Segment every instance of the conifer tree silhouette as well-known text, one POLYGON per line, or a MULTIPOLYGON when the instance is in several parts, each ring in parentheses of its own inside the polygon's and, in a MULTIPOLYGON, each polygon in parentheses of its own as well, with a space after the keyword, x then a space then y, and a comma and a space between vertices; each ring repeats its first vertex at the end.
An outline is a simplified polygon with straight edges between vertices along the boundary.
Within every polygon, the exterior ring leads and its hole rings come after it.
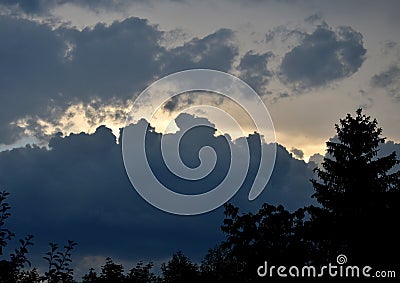
POLYGON ((327 142, 327 154, 321 168, 314 169, 318 178, 311 180, 315 191, 314 196, 322 206, 322 211, 316 208, 312 211, 314 231, 319 229, 319 234, 328 241, 325 247, 327 254, 346 253, 353 258, 354 262, 370 264, 393 263, 398 250, 399 234, 395 228, 400 205, 399 198, 400 171, 394 172, 393 167, 399 163, 394 152, 387 156, 378 157, 379 147, 386 141, 382 134, 382 129, 378 127, 377 120, 363 114, 361 109, 357 109, 355 118, 349 114, 336 125, 337 138, 327 142))

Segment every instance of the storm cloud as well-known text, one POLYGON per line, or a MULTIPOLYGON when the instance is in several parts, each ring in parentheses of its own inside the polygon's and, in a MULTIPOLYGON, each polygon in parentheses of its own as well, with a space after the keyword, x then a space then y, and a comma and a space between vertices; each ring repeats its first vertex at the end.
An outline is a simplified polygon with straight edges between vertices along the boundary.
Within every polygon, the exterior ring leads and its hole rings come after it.
POLYGON ((232 44, 233 32, 227 29, 222 29, 203 38, 195 38, 181 46, 171 49, 164 48, 159 43, 163 36, 163 32, 159 30, 157 26, 149 24, 147 20, 136 18, 130 18, 114 22, 110 25, 101 24, 81 30, 63 27, 53 29, 48 25, 5 16, 0 16, 0 36, 2 40, 0 47, 0 117, 2 123, 0 130, 0 143, 11 144, 23 135, 26 128, 36 129, 30 124, 22 126, 16 122, 22 119, 26 122, 33 122, 39 118, 56 121, 69 105, 76 103, 91 103, 95 100, 98 105, 113 103, 118 100, 123 102, 131 98, 158 77, 189 68, 210 68, 226 71, 230 69, 238 49, 232 44))
POLYGON ((365 59, 366 50, 363 44, 363 35, 348 26, 342 26, 334 30, 326 24, 318 26, 313 32, 305 35, 300 44, 295 47, 285 54, 280 68, 284 79, 289 85, 293 85, 298 89, 302 89, 325 86, 331 82, 348 77, 355 73, 361 66, 365 59))
MULTIPOLYGON (((66 137, 59 134, 50 141, 50 149, 31 146, 0 152, 0 180, 1 188, 11 192, 10 201, 13 208, 11 221, 13 230, 19 235, 31 233, 35 235, 35 249, 39 259, 49 242, 62 242, 69 238, 79 242, 78 257, 98 255, 111 256, 121 259, 162 259, 179 249, 198 259, 223 238, 219 228, 223 219, 222 208, 202 215, 189 217, 177 216, 162 212, 148 204, 135 192, 126 175, 122 159, 121 149, 110 129, 101 126, 92 134, 72 134, 66 137)), ((312 188, 309 180, 313 174, 304 161, 293 159, 284 147, 278 146, 277 157, 274 171, 265 191, 255 201, 249 202, 247 196, 258 167, 258 159, 260 140, 258 135, 250 135, 248 139, 251 157, 249 171, 244 183, 239 192, 231 201, 246 211, 258 210, 262 203, 284 204, 290 211, 311 203, 312 188)), ((205 145, 211 145, 217 153, 218 161, 214 170, 198 184, 178 178, 168 171, 160 155, 159 144, 161 135, 149 128, 147 134, 148 157, 153 170, 162 182, 176 191, 187 193, 195 193, 211 187, 222 180, 229 164, 229 152, 223 137, 214 135, 214 129, 200 127, 186 133, 180 144, 182 160, 189 166, 198 166, 198 149, 205 145)), ((186 114, 178 118, 177 125, 183 130, 198 118, 186 114)), ((135 129, 148 126, 147 122, 143 120, 129 126, 135 129)), ((174 134, 169 134, 171 143, 175 143, 174 134)), ((268 151, 272 145, 262 144, 268 151)))
MULTIPOLYGON (((335 121, 362 105, 368 105, 381 122, 386 134, 397 141, 384 144, 380 153, 400 152, 398 124, 399 64, 398 1, 371 2, 367 5, 361 1, 325 1, 312 6, 302 1, 224 1, 216 3, 186 0, 181 1, 105 0, 0 0, 0 149, 13 148, 35 140, 46 147, 30 146, 0 152, 0 189, 10 191, 11 217, 8 223, 19 238, 31 233, 35 235, 35 244, 29 252, 29 259, 42 261, 43 253, 48 250, 48 242, 64 243, 68 238, 80 243, 72 258, 86 273, 88 264, 103 264, 105 256, 128 261, 142 260, 163 261, 174 252, 181 250, 196 262, 223 237, 219 229, 223 219, 223 208, 202 215, 190 217, 175 216, 160 211, 145 202, 132 187, 125 172, 121 154, 121 143, 116 135, 127 117, 132 99, 157 79, 178 71, 196 68, 209 68, 236 74, 253 87, 262 97, 271 114, 279 141, 274 171, 266 189, 254 202, 248 202, 247 197, 258 166, 259 137, 256 133, 246 138, 251 146, 250 170, 242 187, 231 201, 245 211, 256 211, 264 202, 283 205, 290 210, 315 202, 310 197, 313 191, 309 181, 313 176, 312 169, 323 162, 325 142, 332 134, 335 121), (305 159, 311 155, 308 163, 295 158, 295 152, 301 157, 300 147, 305 159)), ((147 134, 152 168, 170 189, 179 192, 201 192, 219 182, 225 173, 229 158, 226 145, 234 141, 226 141, 208 126, 188 132, 181 145, 182 160, 189 166, 196 167, 199 163, 199 148, 207 144, 214 148, 220 161, 207 179, 197 184, 175 178, 160 158, 159 141, 164 136, 174 145, 178 137, 175 133, 162 135, 149 127, 147 134)), ((165 102, 158 114, 161 122, 190 106, 205 105, 217 106, 242 122, 247 118, 228 101, 217 97, 186 92, 165 102)), ((183 115, 175 122, 179 133, 195 122, 191 115, 183 115)), ((147 121, 142 120, 130 126, 134 129, 148 126, 147 121)), ((192 109, 196 115, 207 115, 206 111, 192 109)), ((268 151, 272 144, 261 144, 268 151)), ((220 121, 209 119, 219 126, 220 121)))

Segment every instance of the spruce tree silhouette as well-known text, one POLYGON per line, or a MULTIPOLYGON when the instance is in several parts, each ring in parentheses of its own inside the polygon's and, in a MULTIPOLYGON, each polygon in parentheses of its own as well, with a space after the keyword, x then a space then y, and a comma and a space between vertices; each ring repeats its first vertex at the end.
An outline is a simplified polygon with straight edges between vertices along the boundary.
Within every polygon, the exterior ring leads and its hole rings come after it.
POLYGON ((327 143, 327 155, 321 168, 314 169, 318 178, 311 180, 315 190, 314 196, 322 207, 311 206, 302 208, 292 213, 279 206, 264 204, 256 214, 249 213, 239 214, 239 209, 229 204, 225 206, 225 217, 222 229, 227 239, 218 247, 209 251, 201 265, 202 274, 214 279, 214 282, 228 282, 227 277, 243 282, 257 282, 256 268, 266 260, 275 265, 323 265, 336 262, 336 257, 340 254, 344 254, 356 265, 369 265, 374 267, 397 268, 400 235, 396 228, 400 205, 399 198, 400 171, 394 172, 394 166, 399 163, 394 152, 386 157, 378 157, 379 147, 385 140, 381 135, 383 130, 377 126, 377 121, 362 114, 362 109, 357 109, 355 118, 349 114, 336 125, 337 137, 327 143))
POLYGON ((357 109, 355 118, 348 114, 344 119, 340 119, 340 125, 336 124, 337 139, 327 142, 327 156, 322 164, 322 168, 315 169, 318 178, 311 181, 315 190, 314 196, 321 205, 323 209, 313 208, 309 209, 312 215, 310 224, 312 233, 319 235, 319 245, 328 257, 332 257, 340 253, 346 254, 356 264, 364 263, 369 265, 390 264, 399 263, 398 255, 399 249, 399 233, 396 228, 398 220, 400 202, 399 197, 400 171, 393 172, 393 167, 399 163, 394 152, 386 157, 378 157, 379 146, 386 141, 381 135, 383 130, 378 127, 377 120, 363 114, 361 109, 357 109))

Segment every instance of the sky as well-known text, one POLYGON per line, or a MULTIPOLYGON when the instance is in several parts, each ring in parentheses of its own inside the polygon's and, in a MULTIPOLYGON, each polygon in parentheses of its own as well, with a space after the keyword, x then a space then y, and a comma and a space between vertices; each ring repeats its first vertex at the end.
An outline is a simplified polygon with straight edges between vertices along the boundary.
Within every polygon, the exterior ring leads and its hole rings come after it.
MULTIPOLYGON (((49 241, 66 241, 66 237, 78 241, 77 264, 82 269, 99 264, 109 254, 121 262, 133 262, 140 259, 162 261, 175 251, 182 250, 196 260, 223 238, 219 228, 223 220, 222 207, 205 215, 190 218, 170 215, 151 207, 133 190, 123 166, 120 139, 120 128, 124 127, 135 98, 156 80, 179 71, 200 68, 218 70, 237 76, 253 88, 267 107, 274 125, 277 145, 275 168, 266 189, 255 202, 248 203, 244 191, 248 191, 252 177, 245 180, 243 187, 233 201, 245 209, 256 209, 262 202, 283 203, 290 211, 313 202, 310 180, 314 164, 308 160, 319 161, 325 153, 325 142, 335 135, 334 125, 348 113, 354 113, 357 108, 377 119, 388 142, 383 152, 399 151, 400 133, 400 35, 398 31, 400 3, 396 1, 286 1, 282 0, 180 1, 117 1, 36 0, 30 1, 0 0, 0 187, 11 192, 13 227, 21 236, 30 232, 35 235, 34 257, 39 259, 49 241)), ((194 108, 204 104, 238 114, 233 102, 213 94, 185 93, 161 104, 149 138, 156 145, 161 135, 158 131, 180 116, 180 126, 175 123, 170 135, 178 135, 183 125, 191 123, 207 112, 194 108), (183 116, 178 114, 187 107, 197 110, 183 116)), ((227 156, 217 136, 207 130, 200 138, 188 137, 188 143, 213 144, 227 156)), ((208 118, 207 123, 221 132, 224 120, 208 118)), ((167 175, 164 182, 176 188, 186 187, 167 175)), ((205 181, 210 184, 223 178, 222 169, 205 181)), ((187 162, 197 162, 197 157, 191 154, 191 146, 186 146, 187 162)), ((154 152, 154 171, 165 169, 154 152)), ((254 160, 250 160, 249 176, 255 175, 254 160)), ((244 131, 246 135, 253 132, 250 126, 244 131)), ((232 131, 231 138, 241 137, 232 131)), ((249 144, 255 136, 246 137, 249 144)), ((271 144, 262 143, 269 151, 271 144)))

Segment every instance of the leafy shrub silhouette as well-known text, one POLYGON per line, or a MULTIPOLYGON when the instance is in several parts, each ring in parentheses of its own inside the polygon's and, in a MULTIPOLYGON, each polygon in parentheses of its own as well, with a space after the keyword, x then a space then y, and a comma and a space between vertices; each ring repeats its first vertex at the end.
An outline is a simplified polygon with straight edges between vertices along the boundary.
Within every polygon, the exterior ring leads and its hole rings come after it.
MULTIPOLYGON (((0 282, 8 283, 9 282, 23 282, 35 277, 36 277, 36 271, 26 272, 21 270, 27 265, 30 266, 30 263, 26 255, 28 252, 28 247, 33 244, 32 242, 33 236, 29 235, 22 239, 19 240, 20 246, 15 249, 10 255, 10 260, 2 259, 0 262, 0 282)), ((5 227, 5 222, 9 217, 11 215, 9 211, 11 209, 10 205, 5 201, 9 193, 3 190, 0 194, 0 256, 3 256, 3 250, 7 245, 9 241, 11 241, 15 234, 5 227)))
POLYGON ((68 245, 64 246, 64 252, 59 251, 59 244, 49 243, 51 250, 43 257, 48 263, 48 270, 42 278, 42 280, 45 280, 50 283, 63 282, 75 282, 73 279, 73 271, 70 267, 70 263, 72 262, 71 257, 71 252, 77 244, 73 240, 68 240, 68 245))
MULTIPOLYGON (((17 282, 24 283, 33 283, 46 282, 50 283, 61 282, 70 283, 74 282, 72 269, 69 267, 71 262, 71 251, 76 245, 76 243, 72 241, 68 241, 68 245, 64 247, 64 252, 58 251, 58 245, 50 243, 51 251, 47 253, 44 259, 48 261, 49 265, 49 270, 45 272, 44 276, 40 276, 36 268, 29 270, 23 270, 27 266, 32 266, 27 256, 29 246, 33 245, 33 235, 28 235, 23 239, 19 240, 19 247, 15 248, 8 259, 4 259, 0 260, 0 282, 5 283, 13 283, 17 282)), ((3 256, 3 250, 16 234, 4 227, 6 220, 9 219, 11 206, 6 202, 7 197, 9 193, 3 190, 0 194, 0 256, 3 256)))

